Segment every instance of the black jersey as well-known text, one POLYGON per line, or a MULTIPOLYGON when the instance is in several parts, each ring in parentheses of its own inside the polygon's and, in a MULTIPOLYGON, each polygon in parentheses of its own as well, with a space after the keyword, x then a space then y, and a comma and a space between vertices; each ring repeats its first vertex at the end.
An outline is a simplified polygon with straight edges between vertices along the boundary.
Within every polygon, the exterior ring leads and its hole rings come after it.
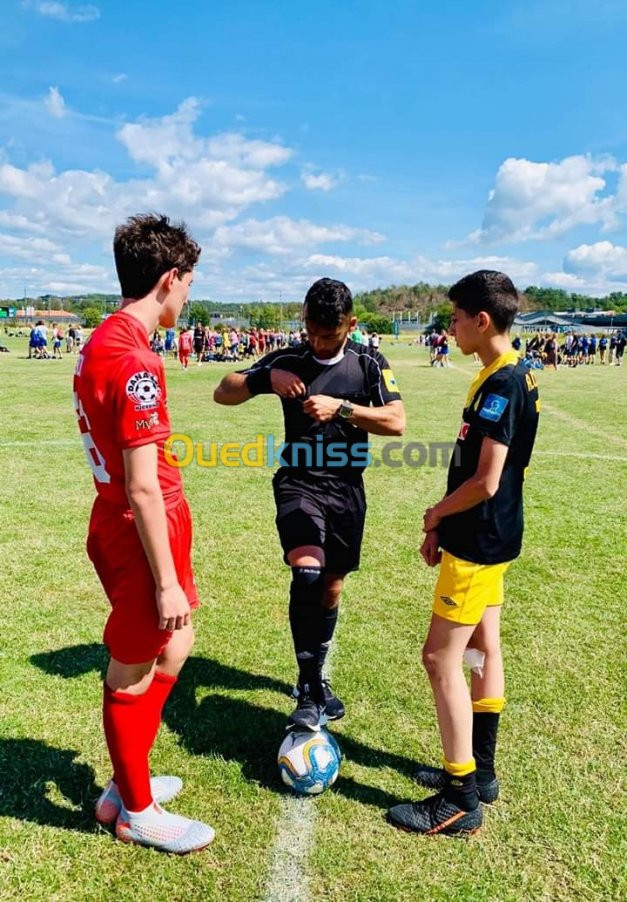
POLYGON ((523 514, 522 491, 525 472, 531 456, 537 429, 540 405, 536 379, 514 352, 508 352, 480 373, 470 387, 454 454, 449 468, 447 494, 451 493, 476 472, 483 438, 488 437, 509 447, 498 490, 493 497, 464 512, 446 517, 442 520, 438 531, 441 546, 451 554, 462 559, 482 564, 495 564, 512 560, 520 554, 523 530, 523 514))
POLYGON ((350 422, 337 416, 327 423, 319 423, 304 412, 303 403, 309 397, 322 394, 363 406, 380 406, 402 398, 388 362, 378 351, 348 340, 344 348, 344 354, 338 362, 331 364, 317 362, 308 343, 269 353, 244 373, 249 373, 264 368, 275 368, 289 371, 299 376, 307 390, 306 396, 295 399, 281 398, 285 428, 285 445, 281 457, 286 467, 353 482, 359 480, 368 460, 368 433, 350 422))

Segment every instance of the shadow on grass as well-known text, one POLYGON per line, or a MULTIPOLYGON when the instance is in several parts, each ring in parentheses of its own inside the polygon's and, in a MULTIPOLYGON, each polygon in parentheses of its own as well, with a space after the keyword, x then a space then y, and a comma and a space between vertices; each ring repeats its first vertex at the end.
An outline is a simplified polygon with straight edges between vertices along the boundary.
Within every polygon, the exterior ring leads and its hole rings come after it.
POLYGON ((85 764, 76 762, 77 751, 57 748, 40 741, 29 739, 0 739, 0 771, 2 778, 0 785, 0 816, 13 817, 41 824, 86 832, 94 832, 98 829, 93 819, 93 803, 97 790, 92 769, 85 764), (64 797, 65 805, 57 805, 49 796, 59 793, 64 797))
MULTIPOLYGON (((279 777, 276 762, 277 749, 285 734, 286 716, 291 705, 287 701, 283 710, 257 706, 244 699, 222 694, 221 690, 269 690, 285 696, 292 690, 290 685, 267 676, 243 671, 206 658, 190 657, 184 667, 164 711, 164 723, 178 735, 181 745, 192 754, 218 757, 239 763, 246 778, 276 792, 284 792, 285 788, 279 777)), ((67 678, 76 677, 95 670, 103 676, 109 656, 102 645, 81 645, 33 655, 30 661, 46 672, 67 678)), ((356 764, 377 768, 386 767, 410 776, 415 767, 415 761, 368 746, 344 734, 339 739, 343 756, 356 764)), ((333 790, 360 803, 386 808, 402 800, 374 787, 361 784, 349 778, 342 778, 333 790)))

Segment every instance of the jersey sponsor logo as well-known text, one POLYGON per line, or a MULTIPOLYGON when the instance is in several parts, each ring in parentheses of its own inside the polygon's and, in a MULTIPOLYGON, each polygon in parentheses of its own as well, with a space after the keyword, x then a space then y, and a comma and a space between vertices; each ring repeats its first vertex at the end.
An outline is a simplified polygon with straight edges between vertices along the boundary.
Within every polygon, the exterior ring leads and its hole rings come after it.
POLYGON ((126 393, 129 398, 136 402, 135 411, 148 410, 157 407, 162 394, 162 391, 157 378, 154 374, 148 371, 138 371, 130 377, 126 385, 126 393))
POLYGON ((466 438, 470 427, 470 423, 462 422, 457 438, 462 441, 466 438))
POLYGON ((391 369, 383 369, 382 374, 385 386, 388 392, 393 393, 399 393, 398 385, 391 369))
POLYGON ((499 395, 490 393, 487 397, 483 406, 479 412, 479 417, 490 421, 497 422, 500 420, 510 400, 499 395))
POLYGON ((138 431, 144 430, 148 430, 159 425, 159 419, 158 414, 155 412, 148 417, 140 419, 135 419, 135 429, 138 431))
POLYGON ((441 595, 439 599, 443 602, 442 603, 448 606, 457 606, 457 602, 456 602, 451 598, 449 596, 445 596, 441 595))

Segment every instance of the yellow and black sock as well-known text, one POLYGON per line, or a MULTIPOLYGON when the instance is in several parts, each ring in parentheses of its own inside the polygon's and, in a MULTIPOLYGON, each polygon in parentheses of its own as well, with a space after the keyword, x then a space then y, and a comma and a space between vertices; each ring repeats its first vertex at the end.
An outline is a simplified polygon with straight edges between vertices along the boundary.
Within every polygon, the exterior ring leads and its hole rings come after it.
POLYGON ((455 763, 444 760, 444 768, 449 778, 443 791, 444 798, 464 811, 472 811, 476 809, 479 803, 476 785, 476 767, 474 758, 464 763, 455 763))
POLYGON ((477 783, 489 783, 495 779, 495 753, 500 715, 505 704, 505 698, 484 698, 473 702, 473 754, 476 762, 477 772, 477 783))

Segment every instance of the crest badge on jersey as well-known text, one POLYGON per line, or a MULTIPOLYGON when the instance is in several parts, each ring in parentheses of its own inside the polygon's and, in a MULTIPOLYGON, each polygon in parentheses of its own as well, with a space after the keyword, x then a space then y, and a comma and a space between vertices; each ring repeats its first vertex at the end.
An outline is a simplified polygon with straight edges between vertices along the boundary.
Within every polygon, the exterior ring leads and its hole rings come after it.
POLYGON ((138 371, 130 377, 126 385, 126 393, 128 397, 136 403, 135 409, 136 411, 153 409, 157 407, 162 395, 162 389, 156 376, 152 373, 148 371, 138 371))
POLYGON ((509 402, 509 399, 496 394, 490 393, 485 400, 483 407, 479 410, 479 417, 494 422, 498 422, 501 418, 509 402))
POLYGON ((393 373, 391 369, 383 369, 382 374, 385 386, 388 392, 393 393, 400 393, 398 385, 393 373))

